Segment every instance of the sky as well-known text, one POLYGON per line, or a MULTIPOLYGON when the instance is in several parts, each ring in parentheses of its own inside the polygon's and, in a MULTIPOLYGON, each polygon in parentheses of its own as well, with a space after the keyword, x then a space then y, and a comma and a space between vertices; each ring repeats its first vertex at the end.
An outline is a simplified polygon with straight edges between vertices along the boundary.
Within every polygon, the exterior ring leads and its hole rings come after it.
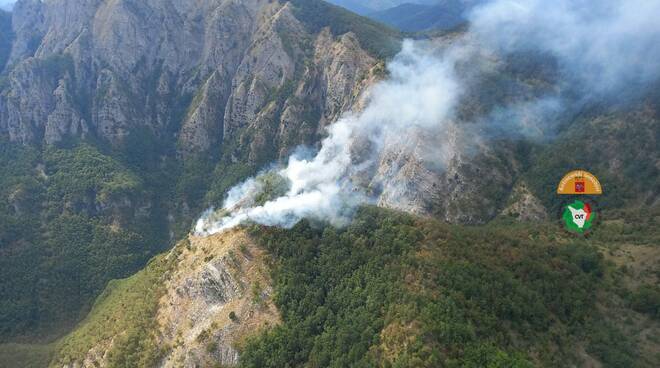
POLYGON ((13 5, 16 0, 0 0, 0 8, 6 10, 11 10, 11 9, 13 5))

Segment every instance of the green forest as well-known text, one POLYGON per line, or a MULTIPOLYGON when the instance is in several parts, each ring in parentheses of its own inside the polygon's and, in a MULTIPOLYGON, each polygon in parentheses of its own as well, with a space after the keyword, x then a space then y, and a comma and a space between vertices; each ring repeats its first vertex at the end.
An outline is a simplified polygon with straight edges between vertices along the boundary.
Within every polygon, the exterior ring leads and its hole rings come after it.
MULTIPOLYGON (((596 358, 606 367, 657 367, 660 357, 649 342, 660 340, 660 288, 643 274, 654 271, 619 263, 612 255, 626 249, 657 247, 659 235, 651 229, 658 227, 659 212, 642 217, 626 211, 606 213, 610 219, 588 238, 577 238, 558 229, 555 223, 524 224, 500 217, 484 227, 453 225, 367 205, 362 208, 348 227, 341 229, 304 220, 290 230, 251 225, 246 228, 251 237, 270 254, 276 304, 282 316, 281 324, 249 338, 239 347, 241 367, 439 367, 516 367, 585 365, 583 351, 596 358)), ((50 360, 54 350, 59 363, 70 362, 85 355, 90 348, 124 330, 109 351, 109 367, 153 366, 170 347, 158 345, 154 332, 156 307, 174 258, 162 256, 154 258, 143 270, 127 279, 111 282, 80 327, 42 354, 42 365, 50 360)), ((178 244, 173 251, 190 245, 185 241, 178 244)))
POLYGON ((502 367, 567 366, 579 362, 575 347, 579 346, 597 357, 608 367, 654 367, 660 360, 660 354, 651 355, 638 351, 638 341, 608 314, 611 308, 632 318, 639 310, 648 318, 657 318, 660 298, 658 285, 644 285, 632 291, 622 286, 626 271, 605 260, 602 253, 617 247, 616 240, 642 245, 658 244, 658 235, 651 229, 658 226, 657 214, 652 223, 638 224, 633 221, 620 225, 603 226, 602 232, 590 239, 576 239, 558 231, 554 224, 521 225, 502 218, 484 227, 453 226, 385 210, 368 207, 362 209, 353 223, 344 230, 314 226, 304 221, 291 230, 254 228, 254 234, 276 259, 273 271, 276 288, 276 303, 283 316, 283 324, 249 341, 242 353, 241 366, 249 367, 316 366, 320 367, 373 366, 408 367, 502 367))
POLYGON ((74 324, 83 316, 79 312, 88 310, 90 304, 111 279, 125 277, 142 267, 144 263, 167 244, 154 217, 135 215, 129 205, 141 201, 146 194, 142 180, 115 160, 84 144, 70 150, 52 147, 42 150, 2 143, 0 147, 0 165, 4 168, 0 174, 0 281, 3 298, 0 302, 0 337, 20 336, 29 330, 36 334, 57 332, 74 324))

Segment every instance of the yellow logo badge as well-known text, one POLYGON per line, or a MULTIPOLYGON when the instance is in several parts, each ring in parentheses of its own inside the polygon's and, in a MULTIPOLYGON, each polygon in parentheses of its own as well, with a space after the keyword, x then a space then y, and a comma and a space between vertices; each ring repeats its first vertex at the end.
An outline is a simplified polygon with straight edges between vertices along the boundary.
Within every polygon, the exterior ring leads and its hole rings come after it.
POLYGON ((557 189, 557 194, 564 195, 574 194, 583 195, 602 195, 602 188, 600 183, 594 175, 586 171, 580 170, 575 170, 565 175, 560 182, 557 189))

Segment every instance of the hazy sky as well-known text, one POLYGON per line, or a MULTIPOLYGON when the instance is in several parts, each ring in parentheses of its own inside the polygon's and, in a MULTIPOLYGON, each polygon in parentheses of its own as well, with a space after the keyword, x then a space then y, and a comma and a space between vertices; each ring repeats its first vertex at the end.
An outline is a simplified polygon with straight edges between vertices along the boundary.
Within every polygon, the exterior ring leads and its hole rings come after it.
POLYGON ((16 0, 0 0, 0 8, 7 10, 10 10, 13 4, 16 0))

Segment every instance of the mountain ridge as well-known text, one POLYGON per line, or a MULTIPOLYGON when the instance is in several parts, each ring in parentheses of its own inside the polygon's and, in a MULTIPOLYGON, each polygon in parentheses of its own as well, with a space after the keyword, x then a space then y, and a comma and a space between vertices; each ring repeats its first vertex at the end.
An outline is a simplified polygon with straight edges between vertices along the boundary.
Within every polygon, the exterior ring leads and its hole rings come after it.
MULTIPOLYGON (((57 0, 49 2, 19 0, 11 15, 15 36, 7 68, 0 78, 0 131, 3 160, 11 170, 2 172, 4 186, 0 209, 3 262, 2 279, 8 298, 3 298, 0 342, 16 337, 31 340, 26 334, 56 336, 79 319, 108 280, 124 277, 139 270, 148 259, 185 235, 194 219, 208 205, 221 203, 228 187, 260 170, 262 166, 287 156, 297 145, 317 142, 325 127, 358 102, 362 90, 377 78, 380 61, 362 48, 359 35, 348 30, 357 17, 331 5, 262 1, 203 1, 196 6, 164 1, 138 2, 131 0, 108 2, 57 0), (298 20, 297 16, 313 14, 318 9, 343 12, 335 17, 334 32, 316 19, 298 20), (315 6, 310 14, 303 6, 315 6), (80 299, 68 300, 72 292, 80 299), (41 296, 34 299, 31 289, 41 296)), ((396 32, 383 28, 376 36, 391 39, 392 46, 397 44, 396 32)), ((370 37, 375 37, 376 26, 370 22, 370 37)))
MULTIPOLYGON (((517 366, 580 364, 599 362, 609 365, 638 363, 641 367, 653 367, 652 347, 634 347, 633 340, 660 331, 660 324, 624 303, 612 287, 632 288, 633 275, 623 276, 605 263, 601 252, 609 250, 608 260, 622 263, 632 249, 654 254, 652 244, 658 235, 645 231, 628 238, 627 251, 617 250, 616 240, 626 236, 626 231, 613 222, 602 225, 601 233, 591 240, 577 240, 566 234, 558 236, 551 222, 517 223, 505 218, 480 228, 441 224, 436 220, 365 206, 346 229, 318 228, 304 221, 290 230, 249 226, 202 239, 192 237, 151 262, 149 268, 165 266, 156 287, 171 289, 158 299, 137 293, 123 300, 117 296, 100 297, 93 314, 96 325, 127 326, 132 314, 115 314, 111 322, 97 317, 116 309, 121 303, 158 305, 156 311, 144 312, 157 322, 126 330, 130 336, 143 335, 145 343, 132 347, 125 338, 99 339, 96 331, 108 331, 108 327, 92 329, 85 325, 61 341, 52 367, 89 366, 114 367, 119 359, 128 364, 142 358, 145 365, 200 364, 210 361, 249 367, 280 366, 285 362, 332 364, 348 364, 367 361, 383 364, 412 364, 431 366, 450 361, 472 364, 503 362, 517 366), (445 350, 434 355, 435 343, 429 342, 427 328, 464 333, 442 341, 445 350), (251 326, 264 318, 270 322, 264 330, 243 330, 239 339, 223 334, 224 329, 251 326), (632 334, 624 331, 625 322, 611 313, 624 315, 638 326, 647 326, 632 334), (169 310, 205 306, 199 312, 171 314, 169 310), (230 286, 237 273, 250 281, 241 280, 238 295, 230 286), (367 332, 373 334, 368 349, 359 335, 367 332), (207 316, 223 319, 208 331, 207 316), (169 336, 178 336, 173 344, 156 342, 169 336), (163 321, 163 314, 178 322, 171 326, 163 321), (80 342, 101 344, 79 350, 80 342), (235 305, 234 298, 248 298, 247 304, 235 305), (444 314, 432 306, 443 305, 451 311, 444 314), (339 354, 343 347, 351 347, 351 356, 339 354), (341 331, 332 344, 322 342, 335 336, 335 330, 341 331), (239 349, 243 358, 225 352, 239 349), (323 291, 314 302, 306 298, 323 291), (464 318, 482 322, 471 326, 464 318), (181 349, 190 353, 175 359, 181 349), (547 339, 548 329, 553 330, 551 342, 547 339), (376 294, 381 302, 368 302, 376 294), (260 278, 264 271, 274 278, 260 278), (270 319, 274 310, 282 316, 270 319), (534 283, 543 284, 544 288, 533 288, 534 283), (338 264, 344 275, 336 275, 338 264), (261 280, 255 290, 255 276, 261 280), (603 305, 596 312, 594 302, 603 305), (201 270, 205 277, 193 276, 201 270), (354 299, 354 294, 368 294, 354 299), (496 338, 490 341, 483 334, 496 338)), ((647 273, 653 264, 638 264, 635 272, 647 273)), ((626 227, 634 226, 635 219, 622 220, 626 227)), ((113 333, 121 337, 122 327, 113 333)))
POLYGON ((450 30, 468 21, 465 13, 470 9, 470 5, 461 0, 445 1, 439 4, 430 5, 411 3, 406 3, 381 11, 368 14, 369 17, 391 26, 405 32, 436 31, 443 31, 450 30))
POLYGON ((657 356, 657 235, 660 165, 660 99, 652 84, 636 90, 624 88, 611 95, 583 94, 589 80, 567 78, 567 59, 529 49, 510 53, 485 47, 468 27, 424 34, 423 40, 402 42, 401 32, 321 1, 199 0, 193 4, 166 0, 136 1, 20 0, 10 16, 0 12, 0 27, 13 26, 10 55, 0 33, 0 61, 8 58, 0 82, 0 291, 0 365, 15 363, 10 359, 41 360, 35 366, 162 366, 219 364, 257 366, 357 364, 418 366, 498 364, 517 367, 593 364, 653 367, 657 356), (252 204, 259 206, 284 194, 272 175, 294 159, 309 162, 341 119, 356 121, 388 86, 407 87, 370 113, 393 126, 412 124, 386 139, 368 135, 345 146, 350 157, 350 180, 368 199, 348 209, 344 226, 329 226, 322 214, 282 229, 251 224, 206 239, 191 235, 193 221, 219 207, 219 217, 233 186, 253 177, 260 191, 252 204), (603 220, 587 238, 573 238, 559 228, 554 215, 564 203, 554 192, 562 175, 578 167, 593 172, 603 182, 604 193, 597 201, 603 220), (456 92, 457 104, 429 129, 422 124, 429 118, 405 110, 441 104, 456 92), (452 73, 427 74, 443 83, 441 94, 419 95, 431 77, 409 87, 410 73, 426 76, 408 65, 452 73))

